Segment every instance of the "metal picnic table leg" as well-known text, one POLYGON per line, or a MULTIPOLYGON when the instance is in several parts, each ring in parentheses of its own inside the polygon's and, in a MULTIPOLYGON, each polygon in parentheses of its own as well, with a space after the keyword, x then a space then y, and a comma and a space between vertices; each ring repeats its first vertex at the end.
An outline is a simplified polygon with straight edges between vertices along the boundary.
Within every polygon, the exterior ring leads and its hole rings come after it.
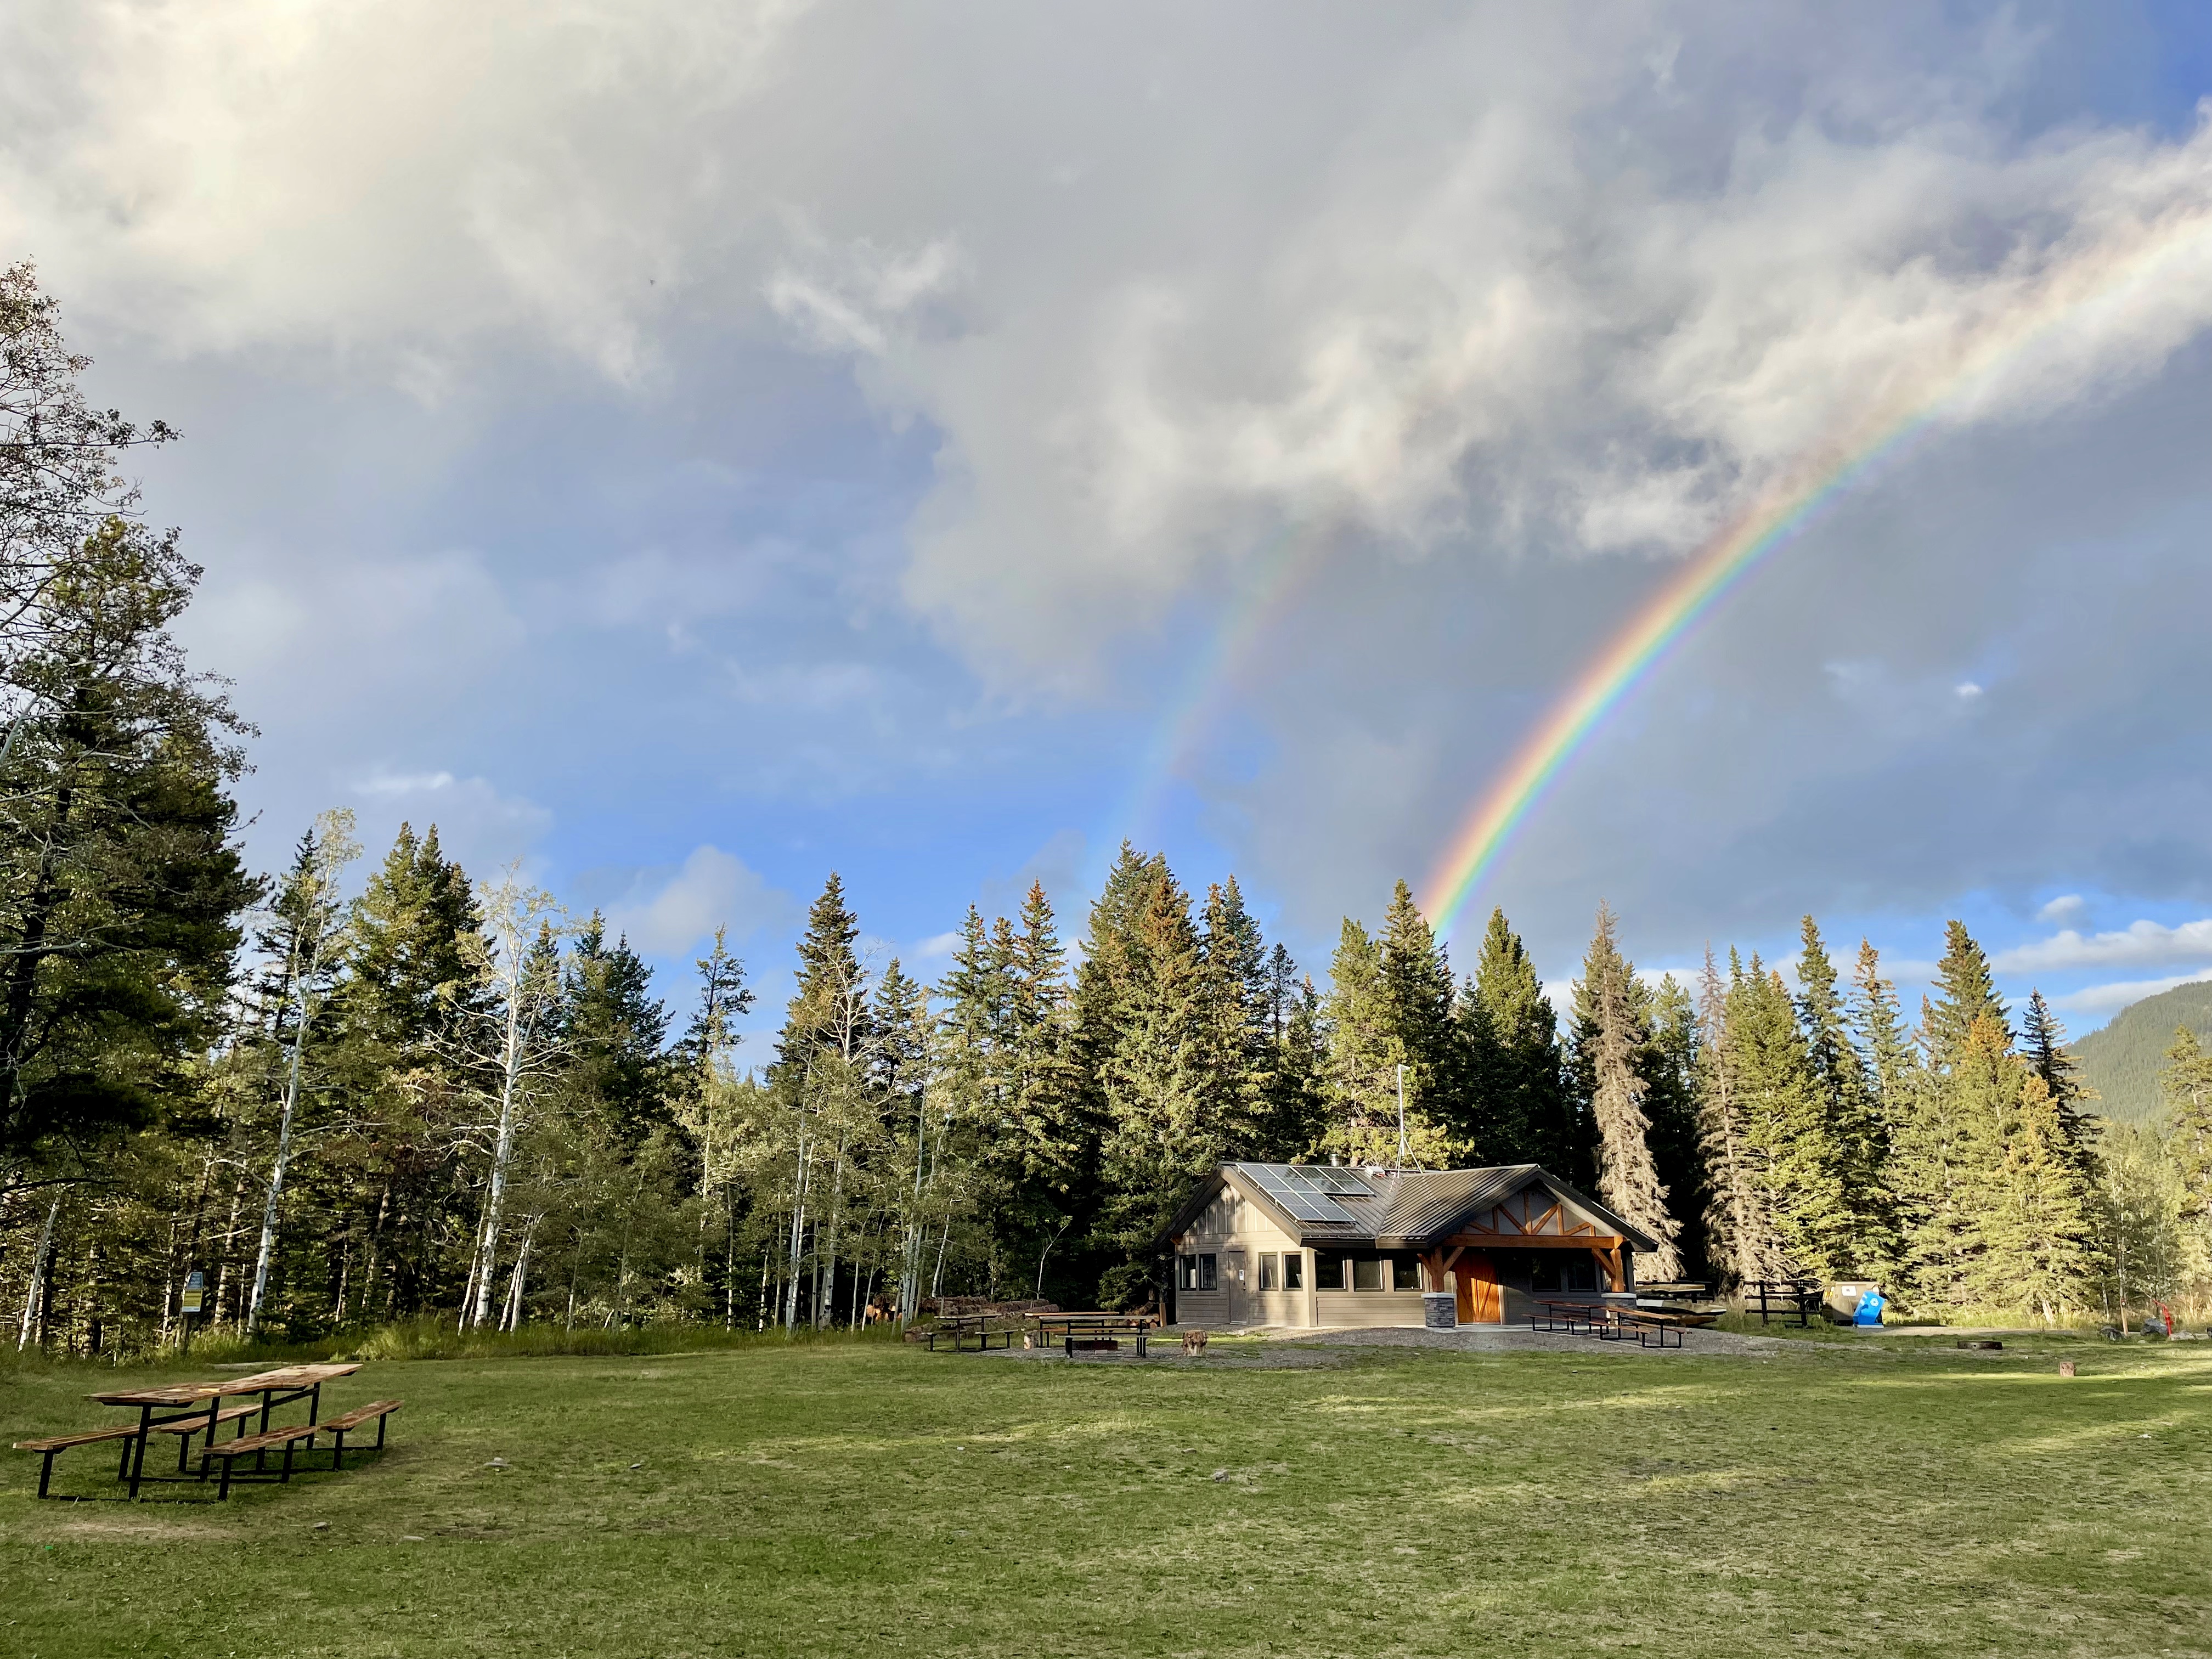
POLYGON ((131 1471, 129 1481, 129 1496, 134 1502, 137 1498, 143 1475, 145 1444, 149 1433, 149 1426, 153 1408, 149 1403, 142 1406, 141 1420, 137 1434, 134 1441, 126 1442, 126 1454, 131 1455, 131 1471))

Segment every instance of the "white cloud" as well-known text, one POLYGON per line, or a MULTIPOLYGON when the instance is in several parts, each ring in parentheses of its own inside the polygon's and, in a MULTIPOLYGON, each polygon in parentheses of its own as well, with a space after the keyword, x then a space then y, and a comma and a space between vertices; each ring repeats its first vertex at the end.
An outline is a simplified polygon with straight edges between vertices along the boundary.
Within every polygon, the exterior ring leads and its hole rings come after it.
POLYGON ((390 836, 402 819, 412 823, 419 833, 435 824, 444 854, 478 874, 528 855, 553 826, 553 814, 533 799, 505 792, 483 775, 459 776, 449 770, 398 771, 379 769, 350 781, 341 788, 361 804, 364 843, 374 848, 379 838, 390 836))
POLYGON ((957 931, 948 931, 921 940, 911 947, 911 960, 917 964, 949 960, 963 943, 963 934, 957 931))
POLYGON ((1998 970, 2014 973, 2202 962, 2212 963, 2212 917, 2168 927, 2142 919, 2126 929, 2087 935, 2065 928, 2047 939, 2002 951, 1992 959, 1998 970))
POLYGON ((1970 681, 1959 683, 1954 689, 1955 696, 1965 702, 1981 698, 1984 694, 1984 689, 1978 684, 1970 681))
POLYGON ((1781 19, 1708 38, 1662 11, 1615 15, 1602 31, 1557 8, 1270 32, 1256 10, 1147 18, 951 21, 796 6, 483 5, 82 7, 31 0, 0 27, 0 242, 36 250, 74 308, 153 333, 172 351, 307 349, 436 402, 472 385, 471 358, 520 342, 642 388, 717 334, 851 355, 863 390, 892 421, 923 416, 939 437, 905 592, 997 678, 1072 684, 1182 599, 1299 545, 1407 558, 1476 542, 1547 553, 1670 555, 1948 389, 1950 422, 2027 419, 2141 375, 2212 321, 2212 123, 2182 138, 2079 124, 2023 141, 2008 125, 2028 53, 1998 25, 1952 40, 1953 73, 1904 72, 1887 48, 1781 19))
POLYGON ((766 928, 794 921, 801 908, 791 895, 773 887, 738 858, 707 843, 694 849, 679 869, 667 875, 656 891, 641 891, 651 884, 641 880, 629 899, 608 908, 609 930, 626 935, 635 947, 650 955, 675 956, 704 945, 718 927, 726 927, 733 944, 766 928))
POLYGON ((2087 915, 2088 907, 2083 896, 2078 894, 2067 894, 2054 897, 2040 908, 2037 914, 2037 919, 2045 922, 2061 923, 2080 921, 2087 915))
POLYGON ((2133 1003, 2204 977, 2201 973, 2178 975, 2159 979, 2109 983, 2078 990, 2056 999, 2059 1007, 2089 1013, 2113 1013, 2133 1003))

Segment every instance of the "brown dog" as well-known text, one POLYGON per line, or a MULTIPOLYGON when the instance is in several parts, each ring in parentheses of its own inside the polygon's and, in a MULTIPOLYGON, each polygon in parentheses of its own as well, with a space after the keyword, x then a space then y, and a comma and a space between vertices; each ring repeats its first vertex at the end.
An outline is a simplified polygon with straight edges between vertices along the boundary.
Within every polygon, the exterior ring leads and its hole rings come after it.
POLYGON ((1185 1330, 1182 1334, 1183 1351, 1186 1356, 1199 1355, 1204 1353, 1208 1340, 1208 1333, 1203 1329, 1185 1330))

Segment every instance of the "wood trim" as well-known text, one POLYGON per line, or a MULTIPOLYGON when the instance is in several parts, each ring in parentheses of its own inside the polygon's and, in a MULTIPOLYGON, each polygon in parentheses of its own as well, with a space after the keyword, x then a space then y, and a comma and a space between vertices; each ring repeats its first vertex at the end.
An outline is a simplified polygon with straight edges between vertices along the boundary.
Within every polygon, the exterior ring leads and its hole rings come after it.
POLYGON ((1445 1243, 1463 1248, 1479 1249, 1546 1248, 1618 1251, 1626 1242, 1620 1235, 1598 1234, 1593 1231, 1577 1235, 1464 1232, 1451 1236, 1445 1243))

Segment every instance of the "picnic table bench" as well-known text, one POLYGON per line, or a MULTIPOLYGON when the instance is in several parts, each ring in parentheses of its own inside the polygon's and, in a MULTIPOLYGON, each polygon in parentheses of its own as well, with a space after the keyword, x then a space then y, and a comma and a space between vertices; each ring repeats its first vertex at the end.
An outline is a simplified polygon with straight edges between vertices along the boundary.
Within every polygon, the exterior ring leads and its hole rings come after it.
POLYGON ((383 1445, 383 1418, 400 1405, 397 1401, 379 1401, 326 1424, 318 1424, 322 1386, 360 1370, 357 1362, 292 1365, 216 1381, 106 1391, 89 1395, 95 1403, 137 1408, 137 1421, 15 1443, 15 1448, 42 1455, 39 1498, 48 1498, 54 1458, 62 1450, 86 1443, 121 1443, 118 1475, 135 1501, 145 1480, 208 1480, 211 1463, 222 1463, 222 1495, 225 1498, 239 1459, 252 1455, 258 1472, 268 1452, 281 1447, 286 1451, 283 1479, 289 1479, 296 1442, 305 1440, 311 1449, 317 1432, 334 1433, 334 1468, 342 1465, 343 1433, 374 1417, 379 1421, 379 1446, 383 1445), (173 1476, 145 1474, 145 1449, 155 1433, 174 1435, 179 1440, 179 1474, 173 1476), (269 1417, 276 1407, 303 1400, 307 1402, 307 1422, 271 1430, 269 1417), (197 1474, 191 1473, 192 1438, 204 1435, 197 1474), (237 1437, 220 1443, 217 1431, 224 1425, 236 1425, 237 1437), (259 1401, 225 1407, 224 1400, 257 1395, 259 1401))
POLYGON ((1745 1281, 1742 1289, 1747 1309, 1755 1299, 1762 1324, 1769 1323, 1770 1304, 1786 1325, 1793 1316, 1797 1327, 1809 1328, 1812 1314, 1824 1304, 1825 1291, 1820 1281, 1802 1279, 1745 1281))
POLYGON ((1548 1333, 1591 1334, 1609 1316, 1606 1304, 1578 1301, 1541 1300, 1538 1304, 1543 1312, 1533 1312, 1528 1316, 1532 1331, 1540 1329, 1548 1333))
POLYGON ((933 1352, 935 1340, 941 1336, 950 1337, 954 1352, 959 1352, 964 1339, 971 1335, 977 1339, 979 1351, 988 1349, 993 1334, 1004 1334, 1006 1346, 1011 1347, 1019 1325, 1002 1325, 994 1332, 991 1322, 1004 1316, 992 1314, 940 1315, 937 1324, 924 1334, 925 1346, 933 1352))
POLYGON ((1626 1340, 1632 1335, 1640 1346, 1666 1349, 1671 1334, 1673 1346, 1681 1348, 1686 1320, 1681 1316, 1629 1307, 1609 1308, 1610 1320, 1595 1332, 1601 1340, 1626 1340))
POLYGON ((1684 1328, 1710 1322, 1710 1316, 1661 1309, 1644 1309, 1610 1303, 1545 1301, 1539 1304, 1543 1311, 1528 1315, 1531 1330, 1595 1335, 1601 1340, 1617 1341, 1635 1339, 1642 1347, 1681 1347, 1684 1328))
POLYGON ((1117 1350, 1121 1335, 1133 1335, 1138 1357, 1146 1357, 1148 1339, 1158 1322, 1150 1316, 1095 1311, 1036 1316, 1036 1333, 1041 1340, 1052 1340, 1056 1334, 1069 1358, 1079 1351, 1117 1350))

